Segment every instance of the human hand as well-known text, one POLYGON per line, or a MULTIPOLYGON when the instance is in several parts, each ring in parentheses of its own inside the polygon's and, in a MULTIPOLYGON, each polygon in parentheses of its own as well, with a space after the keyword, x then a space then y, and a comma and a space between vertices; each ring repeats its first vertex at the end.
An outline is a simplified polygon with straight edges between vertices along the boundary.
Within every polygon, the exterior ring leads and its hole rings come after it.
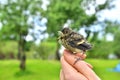
POLYGON ((61 62, 62 68, 60 72, 60 80, 100 80, 100 79, 95 73, 92 69, 92 65, 91 65, 88 63, 82 60, 80 60, 75 63, 77 57, 79 57, 83 59, 86 57, 86 54, 76 53, 78 54, 71 54, 71 52, 67 50, 64 50, 64 53, 62 57, 61 58, 61 62))

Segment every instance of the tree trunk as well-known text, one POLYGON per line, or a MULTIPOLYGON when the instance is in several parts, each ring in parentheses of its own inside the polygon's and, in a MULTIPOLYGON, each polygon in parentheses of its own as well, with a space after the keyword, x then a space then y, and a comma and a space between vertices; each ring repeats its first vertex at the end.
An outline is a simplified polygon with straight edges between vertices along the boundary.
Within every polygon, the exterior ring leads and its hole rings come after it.
POLYGON ((19 39, 18 44, 18 50, 17 59, 20 60, 21 56, 21 49, 20 45, 21 43, 19 39))
POLYGON ((18 58, 20 61, 20 68, 21 70, 25 70, 25 66, 27 66, 25 64, 26 60, 26 56, 24 50, 25 41, 24 40, 22 37, 21 33, 19 36, 18 47, 18 58))
POLYGON ((58 42, 57 44, 56 55, 56 60, 60 60, 60 55, 59 50, 60 46, 58 42))
POLYGON ((26 62, 26 55, 25 54, 21 56, 21 60, 20 67, 21 70, 25 70, 26 64, 25 66, 26 62))

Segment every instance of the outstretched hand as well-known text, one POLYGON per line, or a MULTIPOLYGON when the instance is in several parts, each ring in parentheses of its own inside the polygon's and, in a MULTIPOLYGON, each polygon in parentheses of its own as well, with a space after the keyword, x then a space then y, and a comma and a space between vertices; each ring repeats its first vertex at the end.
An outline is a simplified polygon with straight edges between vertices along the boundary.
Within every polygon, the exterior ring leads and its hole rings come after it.
POLYGON ((91 65, 88 63, 82 60, 83 59, 87 58, 86 57, 86 54, 79 53, 75 54, 73 54, 69 51, 68 50, 64 50, 63 56, 61 58, 61 62, 62 68, 60 72, 60 80, 100 80, 100 79, 95 73, 92 69, 93 68, 92 65, 91 65), (76 59, 76 58, 80 57, 81 60, 80 60, 75 63, 76 59))

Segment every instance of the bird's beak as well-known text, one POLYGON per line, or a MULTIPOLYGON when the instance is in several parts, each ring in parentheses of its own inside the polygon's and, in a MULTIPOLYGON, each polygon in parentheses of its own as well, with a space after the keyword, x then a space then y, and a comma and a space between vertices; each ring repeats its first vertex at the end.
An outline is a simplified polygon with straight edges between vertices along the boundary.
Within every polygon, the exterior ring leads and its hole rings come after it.
POLYGON ((61 35, 63 33, 60 31, 58 31, 58 35, 61 35))

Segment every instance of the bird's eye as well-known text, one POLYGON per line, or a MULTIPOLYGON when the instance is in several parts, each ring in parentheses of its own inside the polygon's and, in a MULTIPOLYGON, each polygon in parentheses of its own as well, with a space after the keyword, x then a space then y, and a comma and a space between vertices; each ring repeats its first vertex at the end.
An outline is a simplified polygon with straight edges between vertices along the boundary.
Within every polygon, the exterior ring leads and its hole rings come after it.
POLYGON ((68 32, 66 29, 65 33, 67 34, 68 32))
POLYGON ((65 28, 61 31, 65 34, 69 33, 69 28, 65 28))

